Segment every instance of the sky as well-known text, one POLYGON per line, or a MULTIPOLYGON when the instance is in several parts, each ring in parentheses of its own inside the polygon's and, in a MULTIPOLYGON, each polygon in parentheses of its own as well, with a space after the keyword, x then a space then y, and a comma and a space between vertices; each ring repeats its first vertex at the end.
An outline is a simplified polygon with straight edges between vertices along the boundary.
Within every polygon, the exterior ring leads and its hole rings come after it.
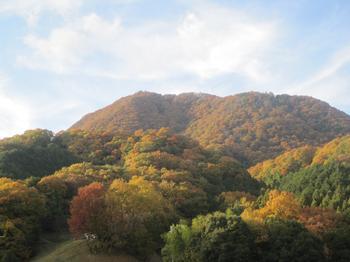
POLYGON ((166 94, 177 94, 185 92, 199 92, 225 96, 249 91, 272 92, 276 94, 307 95, 323 100, 350 114, 350 0, 266 0, 262 1, 208 0, 6 0, 0 0, 0 137, 10 136, 34 128, 43 128, 57 131, 66 129, 84 115, 107 105, 121 97, 143 90, 166 94))

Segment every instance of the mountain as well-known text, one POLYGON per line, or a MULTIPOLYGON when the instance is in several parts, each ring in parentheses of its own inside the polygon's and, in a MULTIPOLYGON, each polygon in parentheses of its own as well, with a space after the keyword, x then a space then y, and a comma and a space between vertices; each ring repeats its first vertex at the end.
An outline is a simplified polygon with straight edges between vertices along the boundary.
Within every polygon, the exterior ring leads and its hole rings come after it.
POLYGON ((176 132, 185 134, 199 141, 201 145, 223 150, 246 164, 251 165, 276 156, 285 151, 305 145, 317 146, 345 134, 350 133, 350 116, 322 101, 310 97, 302 96, 274 95, 270 93, 260 93, 254 92, 244 93, 232 96, 222 97, 206 94, 187 93, 178 95, 163 95, 147 92, 139 92, 133 95, 122 98, 110 105, 93 113, 88 114, 70 128, 72 130, 103 131, 130 134, 139 129, 156 129, 167 126, 176 132))

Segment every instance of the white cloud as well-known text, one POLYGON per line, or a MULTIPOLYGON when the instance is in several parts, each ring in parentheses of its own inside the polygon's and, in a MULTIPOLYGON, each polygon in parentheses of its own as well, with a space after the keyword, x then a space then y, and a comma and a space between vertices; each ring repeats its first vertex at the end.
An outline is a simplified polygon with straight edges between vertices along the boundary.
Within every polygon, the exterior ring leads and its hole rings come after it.
POLYGON ((34 52, 33 57, 18 57, 18 62, 30 68, 46 68, 57 73, 63 73, 73 69, 81 64, 81 59, 85 49, 81 42, 83 37, 78 32, 71 30, 58 29, 53 31, 49 39, 47 40, 38 38, 30 35, 24 39, 25 44, 33 48, 34 52))
POLYGON ((226 74, 237 74, 254 81, 264 81, 269 78, 269 71, 265 64, 267 51, 276 33, 276 25, 271 21, 259 22, 245 14, 234 10, 228 10, 215 6, 192 9, 177 21, 164 21, 150 22, 135 26, 125 26, 118 18, 112 21, 108 21, 94 14, 82 17, 59 28, 54 29, 47 38, 33 35, 29 35, 24 39, 25 43, 31 50, 30 54, 19 56, 17 60, 19 64, 27 67, 53 71, 57 73, 72 74, 85 74, 116 78, 162 79, 183 74, 191 74, 202 79, 206 79, 226 74))
POLYGON ((4 76, 0 75, 0 138, 9 136, 20 133, 30 128, 30 116, 29 109, 22 103, 12 98, 5 94, 4 89, 5 85, 7 85, 7 81, 4 76))
POLYGON ((60 15, 65 15, 69 12, 78 8, 82 4, 82 0, 0 0, 0 13, 8 13, 18 15, 24 17, 29 25, 33 25, 36 24, 38 18, 43 12, 47 11, 56 13, 60 15))

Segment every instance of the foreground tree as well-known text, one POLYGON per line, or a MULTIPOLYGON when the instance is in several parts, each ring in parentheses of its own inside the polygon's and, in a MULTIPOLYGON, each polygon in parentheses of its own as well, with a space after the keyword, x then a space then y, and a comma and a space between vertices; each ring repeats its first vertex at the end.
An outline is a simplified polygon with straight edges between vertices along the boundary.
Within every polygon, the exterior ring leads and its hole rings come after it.
POLYGON ((99 216, 100 216, 104 206, 104 195, 105 191, 103 185, 99 183, 93 183, 89 185, 81 188, 80 188, 77 196, 73 198, 70 207, 70 212, 71 216, 68 222, 70 232, 77 238, 81 237, 84 233, 88 233, 95 232, 97 228, 95 228, 99 221, 99 216))
POLYGON ((71 204, 71 217, 69 221, 71 232, 76 236, 86 233, 90 233, 94 236, 95 240, 90 242, 90 246, 93 251, 102 251, 110 253, 121 251, 142 258, 146 257, 156 251, 160 246, 161 240, 160 236, 170 224, 173 216, 173 208, 165 198, 156 189, 151 182, 146 181, 141 177, 133 177, 128 183, 123 180, 115 180, 110 186, 105 194, 101 184, 94 183, 79 190, 78 196, 74 198, 71 204))
POLYGON ((162 251, 164 261, 174 261, 178 262, 193 261, 203 262, 216 261, 255 261, 256 249, 254 241, 255 237, 246 224, 237 216, 227 213, 228 214, 218 212, 205 216, 200 216, 194 219, 191 226, 183 224, 172 226, 170 230, 164 237, 166 244, 162 251))
POLYGON ((46 196, 46 204, 48 211, 43 222, 43 227, 45 230, 52 231, 66 225, 65 222, 67 217, 68 211, 68 206, 69 202, 67 198, 68 189, 66 184, 63 180, 56 176, 48 176, 41 179, 36 186, 40 192, 46 196))
POLYGON ((46 212, 45 205, 45 197, 34 188, 27 187, 25 183, 5 178, 0 178, 0 261, 25 261, 31 256, 35 242, 37 239, 40 228, 40 221, 42 217, 46 212))

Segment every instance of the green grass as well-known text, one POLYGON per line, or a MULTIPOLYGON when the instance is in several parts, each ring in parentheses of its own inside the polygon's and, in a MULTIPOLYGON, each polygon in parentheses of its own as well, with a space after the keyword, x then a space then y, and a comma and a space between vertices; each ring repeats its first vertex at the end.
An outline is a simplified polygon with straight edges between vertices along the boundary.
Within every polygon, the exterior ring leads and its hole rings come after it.
POLYGON ((87 244, 85 240, 68 240, 58 245, 53 251, 40 254, 31 261, 36 262, 81 262, 79 261, 88 262, 110 262, 114 261, 119 262, 137 262, 139 261, 130 256, 124 255, 111 256, 107 255, 96 255, 90 254, 87 244))
MULTIPOLYGON (((40 247, 37 253, 39 253, 30 261, 35 262, 138 262, 140 261, 131 256, 123 254, 117 255, 95 254, 90 254, 88 246, 86 240, 72 240, 68 232, 62 232, 60 233, 43 235, 40 240, 39 245, 40 247)), ((159 255, 154 255, 148 262, 161 262, 159 255)))

